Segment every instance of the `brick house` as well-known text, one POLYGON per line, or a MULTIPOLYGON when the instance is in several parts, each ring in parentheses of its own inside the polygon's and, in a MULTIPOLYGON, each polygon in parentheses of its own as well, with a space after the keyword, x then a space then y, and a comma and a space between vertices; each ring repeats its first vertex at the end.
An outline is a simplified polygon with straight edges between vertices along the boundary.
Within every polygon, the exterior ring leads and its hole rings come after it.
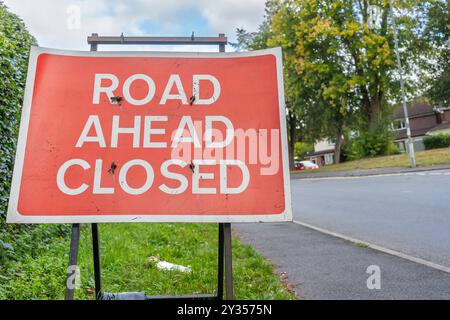
MULTIPOLYGON (((408 114, 410 122, 411 132, 411 136, 413 140, 415 150, 418 151, 424 150, 423 138, 428 135, 430 135, 443 132, 450 133, 450 107, 444 107, 438 108, 426 103, 414 103, 408 107, 408 114)), ((395 132, 395 141, 401 151, 404 152, 406 148, 407 137, 406 132, 404 112, 402 106, 396 108, 393 118, 393 125, 395 132)))
MULTIPOLYGON (((423 138, 428 135, 440 133, 450 133, 450 107, 444 107, 438 108, 426 103, 412 103, 408 108, 408 114, 410 122, 411 134, 414 144, 415 151, 419 151, 424 150, 423 138)), ((314 143, 314 152, 308 153, 306 159, 312 161, 320 166, 322 166, 334 163, 334 143, 326 139, 314 143)), ((401 152, 405 152, 407 139, 406 131, 403 108, 400 106, 395 109, 393 117, 393 128, 395 131, 395 141, 401 152)))
POLYGON ((315 163, 320 166, 328 165, 334 163, 334 152, 335 144, 329 140, 325 139, 320 141, 319 141, 314 144, 314 152, 308 153, 306 157, 306 159, 311 161, 315 163))

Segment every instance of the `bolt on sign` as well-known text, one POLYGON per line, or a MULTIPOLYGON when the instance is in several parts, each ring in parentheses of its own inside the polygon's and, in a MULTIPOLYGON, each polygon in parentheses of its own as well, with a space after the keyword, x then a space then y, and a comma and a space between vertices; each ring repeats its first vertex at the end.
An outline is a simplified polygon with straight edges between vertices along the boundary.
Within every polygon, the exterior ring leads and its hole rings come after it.
POLYGON ((281 52, 280 48, 244 53, 166 53, 144 52, 74 52, 32 47, 7 222, 20 223, 160 222, 254 222, 287 221, 292 219, 283 86, 281 52))

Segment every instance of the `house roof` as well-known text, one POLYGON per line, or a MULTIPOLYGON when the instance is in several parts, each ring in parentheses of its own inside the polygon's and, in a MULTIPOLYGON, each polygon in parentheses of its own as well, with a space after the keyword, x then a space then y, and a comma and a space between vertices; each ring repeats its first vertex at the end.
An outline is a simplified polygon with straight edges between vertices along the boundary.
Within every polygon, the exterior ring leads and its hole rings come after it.
MULTIPOLYGON (((428 132, 435 128, 433 127, 432 129, 428 128, 423 128, 419 129, 411 130, 411 137, 417 137, 426 135, 427 131, 428 132)), ((406 129, 400 129, 402 130, 397 130, 396 133, 395 140, 407 139, 406 129)))
POLYGON ((316 152, 311 152, 306 155, 309 157, 314 156, 318 156, 332 153, 333 155, 334 153, 334 148, 332 149, 323 150, 316 152))
MULTIPOLYGON (((425 103, 416 102, 411 104, 408 107, 408 114, 409 118, 427 115, 432 114, 434 114, 434 108, 431 104, 425 103)), ((394 120, 401 119, 405 118, 402 106, 398 106, 395 110, 393 116, 394 120)))
MULTIPOLYGON (((408 105, 408 115, 410 119, 425 117, 435 116, 437 114, 437 110, 431 105, 427 103, 420 102, 416 102, 408 105)), ((428 132, 432 132, 446 129, 450 129, 450 123, 444 122, 440 124, 429 125, 428 127, 421 128, 417 128, 413 125, 411 129, 411 137, 418 137, 426 135, 428 132)), ((404 118, 403 108, 400 106, 395 109, 393 116, 394 120, 400 120, 404 118)), ((407 138, 406 129, 396 130, 396 135, 395 140, 401 140, 407 138)), ((446 107, 441 109, 442 112, 450 109, 446 107)))
POLYGON ((431 128, 433 129, 428 130, 428 132, 434 132, 443 130, 450 129, 450 122, 444 122, 440 124, 435 127, 431 128))

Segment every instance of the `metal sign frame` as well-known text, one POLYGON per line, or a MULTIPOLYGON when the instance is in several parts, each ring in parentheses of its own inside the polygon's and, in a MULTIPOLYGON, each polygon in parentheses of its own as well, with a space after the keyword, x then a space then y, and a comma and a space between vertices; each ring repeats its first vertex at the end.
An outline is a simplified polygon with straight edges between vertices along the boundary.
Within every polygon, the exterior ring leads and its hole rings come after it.
MULTIPOLYGON (((224 290, 223 283, 225 270, 226 296, 226 300, 233 300, 232 252, 231 227, 231 223, 219 223, 218 238, 218 269, 217 273, 218 281, 216 294, 178 295, 180 296, 145 296, 145 300, 160 299, 211 299, 222 300, 224 296, 224 290)), ((133 44, 142 45, 219 45, 219 52, 225 52, 225 46, 227 43, 227 39, 224 34, 219 34, 220 37, 125 37, 122 34, 120 37, 100 36, 97 34, 93 34, 87 38, 91 47, 91 51, 97 51, 99 44, 118 45, 129 45, 133 44)), ((99 228, 97 223, 91 223, 93 251, 95 287, 95 293, 96 299, 101 300, 103 297, 101 283, 100 247, 99 242, 99 228)), ((66 300, 73 300, 74 296, 74 288, 68 284, 73 274, 70 267, 77 264, 80 233, 80 224, 77 223, 72 225, 72 229, 69 258, 69 270, 67 275, 66 296, 66 300)))

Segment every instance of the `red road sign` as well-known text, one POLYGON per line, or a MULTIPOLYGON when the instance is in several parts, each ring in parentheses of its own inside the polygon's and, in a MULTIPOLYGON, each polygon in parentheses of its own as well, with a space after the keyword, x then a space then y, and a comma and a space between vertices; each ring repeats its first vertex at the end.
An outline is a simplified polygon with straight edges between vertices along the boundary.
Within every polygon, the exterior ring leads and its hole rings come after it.
POLYGON ((7 222, 26 223, 126 222, 132 221, 161 222, 246 222, 291 220, 290 192, 281 55, 280 48, 246 53, 71 52, 33 47, 31 53, 7 222))

